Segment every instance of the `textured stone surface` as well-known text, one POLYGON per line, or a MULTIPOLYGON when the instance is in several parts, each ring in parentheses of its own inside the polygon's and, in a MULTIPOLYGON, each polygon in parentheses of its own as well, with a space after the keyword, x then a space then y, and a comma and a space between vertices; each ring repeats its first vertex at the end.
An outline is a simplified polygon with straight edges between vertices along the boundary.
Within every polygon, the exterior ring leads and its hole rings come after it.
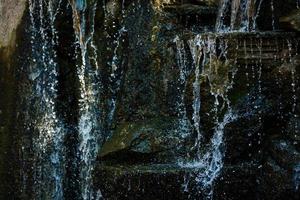
POLYGON ((14 45, 16 34, 17 27, 18 27, 24 14, 25 8, 26 10, 27 1, 25 0, 1 0, 0 3, 0 47, 14 46, 14 45))

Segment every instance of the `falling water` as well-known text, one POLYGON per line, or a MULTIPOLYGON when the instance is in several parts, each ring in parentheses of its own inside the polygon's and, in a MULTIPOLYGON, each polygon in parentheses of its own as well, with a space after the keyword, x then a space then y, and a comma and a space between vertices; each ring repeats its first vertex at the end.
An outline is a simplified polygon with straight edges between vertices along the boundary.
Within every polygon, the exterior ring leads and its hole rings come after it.
POLYGON ((217 32, 224 32, 237 31, 241 32, 254 31, 256 30, 256 21, 260 11, 261 5, 263 1, 264 0, 222 0, 220 4, 220 7, 216 24, 216 28, 217 32), (230 16, 230 20, 226 19, 227 16, 230 16))
POLYGON ((300 163, 298 163, 294 168, 294 183, 295 191, 298 191, 299 190, 300 182, 300 163))
POLYGON ((227 124, 235 120, 237 117, 232 111, 230 108, 224 116, 222 121, 221 122, 217 121, 216 124, 217 124, 214 130, 214 134, 210 142, 210 147, 198 163, 198 167, 204 169, 197 174, 196 180, 200 185, 201 183, 202 188, 206 194, 206 198, 208 199, 212 199, 213 195, 213 185, 215 180, 219 177, 221 170, 223 167, 223 160, 224 154, 222 150, 222 145, 224 145, 223 141, 224 133, 224 129, 227 124))
POLYGON ((273 30, 277 29, 275 27, 275 15, 274 4, 274 0, 271 0, 270 2, 271 6, 272 18, 272 30, 273 30))
MULTIPOLYGON (((114 47, 113 48, 113 55, 111 60, 108 64, 110 67, 110 78, 109 76, 110 83, 110 87, 109 87, 111 95, 109 109, 110 111, 108 115, 108 120, 109 126, 110 126, 114 116, 116 108, 117 95, 120 90, 121 82, 124 71, 120 68, 124 63, 121 62, 123 61, 119 58, 118 51, 123 41, 124 43, 124 35, 127 31, 123 22, 123 21, 125 17, 125 0, 122 0, 121 7, 121 11, 122 17, 120 21, 121 28, 117 31, 118 32, 111 37, 115 37, 114 41, 113 42, 114 47)), ((116 21, 113 21, 113 28, 117 27, 115 22, 116 21)), ((113 5, 114 8, 118 5, 113 5)), ((118 3, 114 2, 112 2, 116 4, 118 3)), ((106 29, 106 25, 105 23, 105 27, 106 29)))
MULTIPOLYGON (((206 199, 211 199, 213 195, 213 186, 214 182, 219 175, 223 166, 223 161, 224 153, 222 149, 223 143, 224 128, 227 124, 236 119, 236 116, 233 112, 230 106, 230 102, 227 96, 227 92, 232 86, 232 81, 234 77, 234 73, 229 81, 228 74, 222 75, 218 74, 218 68, 222 58, 226 59, 227 51, 227 41, 221 42, 217 48, 215 36, 211 35, 197 35, 195 38, 189 41, 189 45, 193 60, 195 80, 193 84, 193 94, 194 98, 193 105, 193 123, 197 136, 195 143, 197 153, 195 159, 187 163, 180 163, 181 167, 196 168, 198 172, 194 177, 200 188, 205 194, 206 199), (211 90, 211 94, 215 99, 213 108, 215 124, 214 133, 210 141, 208 146, 204 152, 200 150, 206 147, 201 144, 203 134, 200 128, 200 109, 201 105, 200 82, 200 77, 207 77, 209 81, 211 90), (224 76, 224 79, 222 83, 222 87, 215 82, 216 76, 224 76), (221 121, 219 121, 219 117, 222 112, 226 110, 223 109, 227 109, 221 121), (223 98, 223 104, 220 108, 219 98, 223 98), (216 48, 220 49, 221 54, 217 56, 217 52, 216 48)), ((186 191, 190 180, 186 176, 184 185, 186 191)), ((182 54, 179 50, 184 48, 177 48, 177 53, 182 54)), ((225 60, 224 66, 228 68, 225 60)), ((183 64, 182 62, 178 64, 183 64)))
POLYGON ((177 89, 178 89, 180 94, 180 98, 178 102, 177 103, 178 115, 180 119, 179 120, 179 131, 181 135, 183 138, 187 136, 190 132, 189 125, 189 121, 187 117, 185 101, 185 94, 187 82, 187 79, 190 73, 187 62, 187 58, 184 41, 182 40, 177 36, 174 40, 176 44, 177 52, 177 60, 179 68, 180 73, 179 77, 179 81, 180 85, 177 89))
MULTIPOLYGON (((257 68, 257 72, 258 92, 258 99, 260 103, 262 100, 262 47, 263 43, 261 37, 258 42, 257 40, 257 47, 259 51, 259 58, 258 63, 256 63, 257 68)), ((258 122, 260 127, 262 127, 262 117, 261 110, 260 106, 255 106, 255 110, 256 108, 258 111, 258 122)), ((260 130, 258 133, 259 140, 258 138, 258 145, 260 145, 262 140, 262 134, 260 130)), ((261 149, 260 151, 259 149, 259 153, 262 153, 261 149)))
MULTIPOLYGON (((198 185, 204 192, 207 199, 212 199, 214 182, 219 176, 223 167, 224 151, 224 130, 226 125, 237 119, 237 115, 231 107, 231 103, 227 95, 228 91, 232 88, 235 72, 232 68, 232 63, 227 58, 228 41, 216 37, 220 32, 235 31, 256 31, 256 20, 259 14, 261 4, 263 0, 223 0, 220 7, 216 27, 218 34, 198 35, 188 41, 188 46, 178 35, 174 40, 177 52, 176 57, 179 70, 178 86, 177 90, 179 94, 177 105, 179 124, 178 130, 183 138, 188 137, 191 131, 185 101, 188 79, 190 75, 194 76, 193 88, 192 123, 196 135, 195 142, 196 156, 188 163, 180 164, 184 167, 196 168, 197 173, 194 177, 198 185), (214 101, 212 109, 214 125, 212 129, 213 134, 207 145, 203 144, 204 133, 201 129, 201 83, 204 79, 209 81, 210 93, 214 101), (189 63, 187 48, 191 52, 193 64, 189 63), (229 13, 230 18, 229 23, 225 20, 229 13), (225 72, 220 70, 220 66, 226 68, 225 72), (228 77, 230 73, 233 77, 228 77)), ((34 195, 36 199, 64 199, 63 192, 64 166, 64 149, 63 142, 65 135, 62 123, 56 112, 58 77, 58 67, 55 48, 57 44, 57 33, 55 27, 55 21, 62 1, 29 0, 29 5, 31 24, 31 31, 32 57, 29 77, 33 84, 33 96, 34 104, 33 108, 37 116, 33 116, 34 134, 33 145, 35 162, 34 167, 34 195)), ((80 193, 83 199, 103 199, 101 191, 93 192, 92 173, 100 145, 104 141, 104 136, 101 118, 101 94, 103 87, 101 83, 100 70, 98 63, 98 50, 94 37, 95 14, 97 6, 97 1, 79 0, 69 0, 73 11, 73 27, 75 32, 77 49, 77 75, 79 82, 80 96, 79 103, 80 109, 78 127, 79 140, 78 155, 80 162, 79 171, 80 193)), ((124 72, 119 72, 122 60, 118 56, 118 51, 121 45, 123 35, 127 32, 123 25, 115 36, 112 60, 108 62, 110 73, 109 80, 112 87, 109 89, 112 95, 108 117, 109 121, 113 121, 117 99, 117 94, 121 86, 120 74, 124 72)), ((255 56, 255 50, 251 39, 250 52, 247 51, 247 41, 243 42, 246 64, 246 80, 249 87, 249 77, 248 68, 252 67, 252 79, 256 81, 259 101, 262 101, 262 92, 263 42, 260 38, 257 47, 259 54, 259 61, 255 56), (250 66, 249 62, 256 59, 256 64, 250 66)), ((297 102, 295 72, 292 68, 291 75, 293 99, 292 113, 295 113, 297 102)), ((289 62, 292 63, 292 42, 287 39, 289 62)), ((299 186, 299 166, 295 167, 295 179, 296 191, 299 186)), ((274 30, 274 4, 273 0, 271 4, 272 14, 272 25, 274 30)), ((259 106, 255 106, 259 114, 259 125, 263 124, 259 106)), ((122 17, 124 17, 124 1, 122 1, 122 17)), ((158 2, 170 3, 170 0, 158 2)), ((237 55, 235 55, 235 65, 237 62, 237 55)), ((261 142, 261 132, 259 136, 261 142)))
MULTIPOLYGON (((203 41, 200 35, 197 35, 194 40, 190 41, 189 40, 189 45, 191 52, 195 68, 195 80, 193 84, 193 94, 194 98, 193 107, 193 116, 192 118, 194 123, 193 124, 197 134, 197 138, 195 146, 199 146, 202 139, 202 136, 200 130, 200 111, 201 107, 200 84, 200 74, 204 63, 199 63, 201 62, 201 58, 203 54, 203 49, 202 49, 204 46, 203 41)), ((205 60, 204 58, 203 61, 205 60)))
MULTIPOLYGON (((296 82, 295 75, 296 72, 294 67, 292 67, 291 71, 291 75, 292 83, 291 81, 292 95, 293 100, 292 103, 293 101, 292 109, 292 113, 295 113, 297 102, 296 86, 296 82)), ((293 64, 294 64, 292 58, 292 42, 289 40, 287 40, 288 52, 289 53, 288 58, 288 63, 293 64)))
POLYGON ((57 44, 57 36, 54 24, 55 22, 56 16, 59 10, 61 1, 51 1, 46 2, 42 0, 29 0, 29 8, 31 20, 31 33, 32 56, 31 73, 29 77, 34 83, 33 91, 36 98, 34 109, 37 115, 34 120, 34 124, 36 128, 36 134, 33 140, 35 161, 34 186, 35 198, 40 199, 50 198, 55 199, 63 199, 63 195, 62 182, 64 170, 63 165, 63 144, 64 132, 62 128, 62 125, 56 113, 56 109, 55 104, 57 96, 57 78, 58 74, 57 69, 55 45, 57 44))
POLYGON ((81 161, 80 170, 80 180, 82 199, 94 199, 94 193, 92 189, 92 171, 95 165, 95 162, 102 137, 101 136, 101 126, 99 106, 101 85, 99 81, 99 75, 97 59, 97 49, 93 42, 94 32, 94 21, 97 4, 96 2, 89 2, 82 0, 75 1, 71 1, 73 12, 73 24, 80 53, 80 64, 77 66, 78 72, 77 72, 80 85, 80 116, 78 128, 80 141, 79 148, 79 156, 81 161), (91 53, 87 50, 90 48, 92 49, 91 53), (87 25, 87 20, 90 23, 87 25))

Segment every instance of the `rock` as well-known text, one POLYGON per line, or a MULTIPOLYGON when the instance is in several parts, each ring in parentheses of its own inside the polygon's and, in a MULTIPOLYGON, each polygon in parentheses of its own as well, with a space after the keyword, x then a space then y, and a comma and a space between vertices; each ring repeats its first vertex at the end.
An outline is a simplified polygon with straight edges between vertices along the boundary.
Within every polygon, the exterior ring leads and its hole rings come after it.
POLYGON ((256 164, 242 164, 238 165, 232 165, 224 167, 218 180, 214 186, 214 193, 213 199, 222 200, 224 199, 229 200, 250 200, 257 199, 257 191, 256 193, 257 185, 256 178, 258 169, 256 164))
POLYGON ((271 142, 271 146, 269 148, 270 153, 270 157, 282 168, 289 171, 293 171, 294 167, 299 163, 300 163, 300 152, 297 151, 292 143, 288 141, 284 140, 274 140, 271 142))
MULTIPOLYGON (((121 124, 117 127, 112 136, 103 146, 100 152, 100 157, 106 160, 112 155, 118 155, 119 157, 123 157, 128 154, 133 155, 142 155, 149 156, 152 160, 154 159, 159 162, 163 161, 168 160, 172 161, 173 156, 180 156, 175 153, 182 149, 184 143, 187 138, 180 132, 176 131, 179 125, 178 119, 174 118, 167 117, 165 118, 158 118, 136 122, 129 122, 121 124)), ((130 160, 135 160, 135 158, 131 157, 130 160)), ((188 149, 188 145, 183 148, 188 149)))
POLYGON ((287 16, 280 18, 280 22, 282 27, 286 29, 298 31, 300 31, 300 10, 298 9, 296 10, 295 10, 290 14, 287 16))
POLYGON ((277 200, 286 199, 295 200, 299 199, 299 191, 296 191, 295 188, 293 175, 293 171, 287 170, 283 168, 279 165, 273 159, 269 158, 264 165, 262 169, 264 173, 263 174, 259 180, 259 187, 258 187, 260 195, 263 199, 277 200))
POLYGON ((14 47, 16 38, 16 31, 19 25, 24 14, 24 13, 26 6, 26 0, 1 0, 0 3, 0 23, 1 21, 0 30, 0 49, 3 47, 7 47, 9 46, 14 47))
POLYGON ((189 169, 184 169, 174 165, 161 165, 158 164, 154 165, 141 165, 127 166, 117 165, 111 166, 103 165, 99 165, 94 176, 94 184, 97 188, 101 188, 101 192, 104 198, 109 200, 118 199, 142 199, 146 200, 161 199, 173 199, 177 200, 184 199, 188 199, 189 194, 184 192, 182 182, 183 184, 185 174, 191 170, 189 169))
POLYGON ((226 95, 227 91, 231 86, 232 85, 231 80, 229 76, 234 73, 235 68, 234 64, 229 61, 231 60, 222 61, 215 56, 217 55, 212 55, 210 61, 207 65, 204 66, 203 71, 203 75, 208 77, 209 82, 210 86, 210 90, 212 94, 216 94, 222 96, 226 95))
POLYGON ((212 16, 217 14, 217 8, 215 7, 198 5, 188 4, 184 4, 180 5, 172 5, 164 6, 164 11, 171 12, 172 14, 185 15, 196 15, 203 16, 205 15, 212 16))
POLYGON ((261 129, 258 123, 258 114, 250 114, 249 116, 239 117, 233 122, 229 123, 226 127, 224 131, 226 136, 225 141, 225 156, 224 160, 225 164, 230 165, 235 165, 249 162, 253 160, 257 159, 258 155, 259 147, 258 142, 259 138, 258 134, 261 129))

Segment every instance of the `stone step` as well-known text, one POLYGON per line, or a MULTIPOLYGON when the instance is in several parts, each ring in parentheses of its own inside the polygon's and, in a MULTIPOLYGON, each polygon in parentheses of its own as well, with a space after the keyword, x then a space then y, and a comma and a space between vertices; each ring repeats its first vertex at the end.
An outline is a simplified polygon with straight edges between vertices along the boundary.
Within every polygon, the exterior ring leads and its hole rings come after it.
MULTIPOLYGON (((162 199, 205 199, 205 192, 201 191, 201 187, 196 181, 196 175, 202 172, 200 169, 194 168, 183 168, 175 164, 155 164, 133 165, 111 165, 99 164, 95 171, 94 182, 96 189, 100 189, 104 198, 109 200, 114 199, 141 199, 145 200, 162 199)), ((254 180, 255 174, 257 167, 250 165, 241 165, 243 166, 225 167, 221 173, 220 182, 222 185, 217 184, 214 192, 214 196, 223 198, 226 193, 229 200, 233 196, 238 195, 242 197, 250 194, 249 185, 256 184, 254 180), (236 190, 232 191, 230 185, 234 185, 236 190), (223 187, 223 185, 226 189, 226 192, 223 187)))
POLYGON ((186 172, 186 170, 175 165, 159 164, 155 164, 151 165, 132 165, 128 166, 116 165, 108 166, 110 165, 99 165, 97 169, 94 177, 96 177, 95 182, 96 187, 101 189, 101 192, 105 199, 152 199, 187 199, 188 196, 182 192, 182 186, 184 182, 184 175, 186 172))
POLYGON ((206 16, 216 16, 216 15, 218 11, 217 7, 209 6, 198 5, 192 4, 182 4, 178 5, 165 5, 162 9, 166 12, 174 13, 181 16, 191 15, 206 16))
POLYGON ((277 62, 289 62, 290 59, 298 53, 299 49, 299 37, 297 37, 296 33, 290 32, 252 32, 248 33, 244 32, 233 32, 229 33, 209 33, 201 34, 203 38, 212 38, 216 42, 217 56, 221 56, 221 52, 226 52, 226 58, 230 60, 235 60, 239 64, 255 64, 260 63, 274 65, 279 63, 277 62))

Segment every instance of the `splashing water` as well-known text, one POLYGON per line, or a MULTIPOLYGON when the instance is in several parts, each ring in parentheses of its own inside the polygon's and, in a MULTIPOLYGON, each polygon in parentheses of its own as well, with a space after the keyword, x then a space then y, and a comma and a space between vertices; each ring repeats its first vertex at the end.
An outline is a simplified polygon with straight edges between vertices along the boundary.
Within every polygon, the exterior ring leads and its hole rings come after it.
POLYGON ((201 184, 203 189, 207 192, 207 196, 210 200, 213 196, 213 188, 212 188, 215 180, 219 177, 221 170, 223 167, 223 158, 224 156, 222 150, 223 141, 224 133, 224 129, 226 125, 236 119, 238 117, 234 114, 233 113, 231 109, 224 115, 222 122, 217 122, 217 126, 215 127, 214 134, 210 142, 210 148, 201 159, 197 164, 200 168, 204 168, 204 170, 197 174, 196 181, 201 184))
MULTIPOLYGON (((237 114, 236 116, 230 108, 224 116, 222 121, 220 122, 217 121, 213 136, 210 142, 209 149, 207 149, 205 154, 200 157, 202 158, 193 162, 185 163, 179 163, 182 167, 187 168, 193 168, 198 170, 195 179, 201 191, 203 191, 206 199, 213 199, 213 186, 214 182, 219 176, 223 167, 223 161, 224 153, 222 149, 223 145, 224 129, 227 124, 233 121, 237 118, 237 114)), ((189 179, 185 179, 185 187, 186 191, 189 183, 189 179)))

